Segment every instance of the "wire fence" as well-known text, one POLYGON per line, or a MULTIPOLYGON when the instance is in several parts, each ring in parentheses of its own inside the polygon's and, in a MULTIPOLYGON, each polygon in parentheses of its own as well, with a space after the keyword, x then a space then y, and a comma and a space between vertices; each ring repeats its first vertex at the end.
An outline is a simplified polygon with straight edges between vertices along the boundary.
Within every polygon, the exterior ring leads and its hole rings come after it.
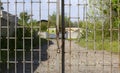
POLYGON ((120 0, 105 0, 107 1, 101 0, 1 0, 0 3, 0 59, 0 73, 120 73, 120 18, 120 0))

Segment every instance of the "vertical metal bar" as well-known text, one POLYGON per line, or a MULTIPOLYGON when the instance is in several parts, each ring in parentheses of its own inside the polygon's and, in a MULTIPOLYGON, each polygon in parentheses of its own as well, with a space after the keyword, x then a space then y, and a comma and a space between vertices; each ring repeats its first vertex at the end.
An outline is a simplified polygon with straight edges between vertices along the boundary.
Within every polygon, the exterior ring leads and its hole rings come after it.
MULTIPOLYGON (((120 68, 120 44, 119 46, 120 42, 120 20, 118 23, 118 47, 119 59, 119 70, 120 68)), ((118 12, 118 17, 116 18, 120 19, 120 9, 118 7, 117 14, 118 12)), ((120 0, 117 0, 117 4, 119 7, 120 1, 120 0)))
POLYGON ((109 0, 110 6, 110 11, 109 9, 110 13, 110 19, 109 17, 110 23, 110 46, 111 58, 111 66, 110 64, 111 68, 111 73, 112 73, 112 4, 111 0, 109 0))
POLYGON ((103 60, 103 73, 104 73, 104 62, 105 64, 104 59, 105 58, 104 51, 104 22, 102 22, 102 46, 103 58, 102 56, 103 60))
MULTIPOLYGON (((86 51, 87 49, 86 56, 86 66, 88 66, 88 21, 87 23, 88 19, 87 18, 85 19, 86 29, 86 38, 85 36, 86 40, 86 51)), ((87 17, 87 6, 85 6, 85 16, 87 17)), ((89 0, 85 0, 86 5, 87 3, 87 1, 89 0)), ((88 68, 89 67, 85 68, 88 69, 88 68)), ((88 73, 88 71, 85 72, 88 73)))
MULTIPOLYGON (((41 47, 42 49, 41 44, 41 39, 39 35, 39 65, 41 62, 41 47)), ((39 20, 41 20, 41 0, 39 0, 39 20)), ((39 32, 41 32, 41 28, 38 24, 39 30, 39 32)), ((40 24, 41 26, 41 21, 40 24)))
MULTIPOLYGON (((72 65, 71 60, 72 53, 71 53, 71 21, 70 23, 71 15, 71 7, 72 3, 71 5, 71 0, 69 0, 69 5, 68 3, 69 7, 69 17, 68 15, 69 19, 68 18, 69 22, 68 25, 69 23, 68 31, 70 30, 70 32, 67 33, 70 33, 70 34, 68 34, 70 37, 70 38, 67 39, 70 39, 70 44, 69 42, 70 49, 69 53, 70 57, 70 62, 69 60, 70 64, 70 72, 71 73, 72 70, 71 69, 72 69, 71 66, 72 65)), ((66 27, 65 26, 65 28, 66 28, 66 27)))
MULTIPOLYGON (((78 31, 79 29, 78 34, 78 39, 81 39, 79 38, 80 30, 80 25, 79 27, 80 19, 80 0, 78 0, 78 21, 77 19, 78 23, 77 22, 78 26, 78 31)), ((79 60, 80 62, 80 56, 79 58, 80 54, 80 51, 76 53, 78 53, 78 72, 80 67, 79 60)), ((77 48, 79 48, 78 46, 77 48)))
MULTIPOLYGON (((23 28, 22 27, 23 30, 23 73, 25 73, 25 22, 24 18, 26 17, 23 17, 23 22, 22 20, 23 26, 22 24, 23 28)), ((23 0, 23 12, 25 12, 25 0, 23 0)))
MULTIPOLYGON (((33 23, 31 21, 31 29, 30 27, 31 33, 31 73, 33 73, 33 23)), ((33 13, 33 0, 31 0, 31 15, 29 16, 31 16, 30 20, 33 21, 33 17, 32 19, 33 13)))
POLYGON ((61 12, 62 20, 61 18, 62 22, 61 20, 62 25, 61 23, 62 29, 62 73, 65 73, 65 20, 64 15, 65 17, 64 12, 64 0, 61 0, 61 5, 62 9, 61 7, 61 12))
POLYGON ((58 49, 57 52, 58 53, 57 56, 57 61, 59 61, 55 64, 57 64, 56 67, 56 71, 59 73, 60 73, 60 47, 59 38, 60 38, 62 37, 58 35, 60 35, 59 31, 60 33, 60 0, 57 0, 57 1, 56 5, 57 3, 56 10, 56 20, 57 18, 56 23, 56 36, 57 48, 58 49))
POLYGON ((57 9, 56 14, 57 14, 56 17, 57 18, 56 23, 58 31, 59 31, 59 26, 60 18, 59 20, 60 16, 59 18, 60 14, 60 2, 61 1, 57 0, 57 4, 56 9, 57 7, 56 11, 57 9))
MULTIPOLYGON (((93 16, 94 16, 93 28, 94 38, 92 39, 94 39, 93 43, 94 43, 93 47, 94 46, 93 52, 94 50, 94 56, 95 58, 96 46, 96 18, 95 20, 96 16, 96 11, 93 16)), ((96 61, 94 57, 94 59, 94 64, 96 61)), ((95 7, 94 10, 95 12, 95 7)), ((94 67, 95 69, 95 64, 94 67)))
POLYGON ((57 18, 56 23, 56 37, 58 50, 57 52, 59 53, 60 52, 59 41, 59 26, 60 18, 59 20, 60 16, 59 18, 60 14, 60 7, 59 3, 60 5, 60 0, 57 0, 56 13, 56 20, 57 18))
MULTIPOLYGON (((47 26, 48 30, 48 34, 47 39, 48 37, 47 48, 49 45, 49 38, 50 40, 49 36, 50 38, 49 33, 49 29, 50 23, 49 19, 50 15, 49 17, 50 9, 49 10, 50 6, 50 2, 49 4, 50 0, 48 0, 48 25, 47 26)), ((49 66, 49 60, 47 63, 48 67, 47 65, 47 73, 51 72, 50 71, 49 66)), ((46 57, 49 58, 49 56, 46 57)))
MULTIPOLYGON (((10 35, 9 37, 10 31, 9 33, 10 26, 9 28, 10 23, 9 22, 9 14, 7 13, 7 73, 9 73, 9 63, 10 65, 9 60, 9 51, 10 51, 9 46, 9 42, 10 38, 9 40, 10 35)), ((7 12, 10 12, 9 11, 9 0, 7 0, 7 12)))
POLYGON ((85 21, 85 9, 86 3, 83 8, 83 21, 85 21))
POLYGON ((15 73, 17 73, 17 0, 15 0, 15 51, 14 49, 15 53, 15 73))
MULTIPOLYGON (((79 24, 80 20, 80 0, 78 0, 78 21, 77 19, 78 23, 78 28, 80 28, 79 24)), ((83 16, 84 16, 84 15, 83 14, 83 16)), ((83 17, 83 19, 84 19, 84 18, 83 17)))
MULTIPOLYGON (((0 10, 0 63, 1 61, 1 39, 2 39, 1 35, 2 31, 1 33, 1 25, 2 27, 1 23, 2 24, 1 20, 2 14, 2 8, 1 10, 2 3, 1 3, 0 10)), ((2 1, 0 0, 0 2, 2 1)), ((0 67, 1 69, 1 65, 0 67)))
MULTIPOLYGON (((104 62, 105 57, 104 52, 105 54, 104 49, 104 32, 105 34, 104 29, 104 22, 102 22, 102 33, 101 38, 102 36, 102 42, 101 40, 102 44, 102 54, 103 52, 102 56, 103 62, 102 60, 103 64, 102 67, 103 65, 102 69, 103 69, 102 73, 104 73, 104 66, 105 60, 104 62)), ((102 0, 102 4, 103 4, 103 0, 102 0)))
MULTIPOLYGON (((94 40, 94 52, 96 48, 96 28, 95 19, 94 20, 94 24, 93 22, 94 26, 93 26, 94 38, 93 37, 94 40)), ((94 16, 96 19, 96 16, 94 12, 94 16)), ((95 11, 95 7, 94 10, 95 11)))

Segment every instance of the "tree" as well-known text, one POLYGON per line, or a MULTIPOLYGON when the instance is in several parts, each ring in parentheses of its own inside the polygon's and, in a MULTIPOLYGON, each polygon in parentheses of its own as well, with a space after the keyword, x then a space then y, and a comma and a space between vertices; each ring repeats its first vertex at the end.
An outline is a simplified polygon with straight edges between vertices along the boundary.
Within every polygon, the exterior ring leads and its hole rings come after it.
POLYGON ((93 13, 95 17, 96 16, 98 16, 96 15, 103 16, 106 22, 106 19, 109 23, 110 15, 112 15, 112 18, 111 18, 114 25, 114 21, 115 23, 117 19, 118 22, 120 19, 119 17, 118 19, 120 11, 120 5, 119 7, 120 0, 119 1, 117 0, 111 0, 111 3, 110 0, 91 0, 89 1, 90 5, 89 4, 90 9, 88 9, 92 12, 90 13, 88 13, 88 14, 93 16, 93 13))
POLYGON ((40 26, 40 31, 45 32, 47 31, 47 26, 48 28, 47 24, 48 26, 48 21, 46 20, 40 20, 42 21, 38 21, 38 25, 40 26))
MULTIPOLYGON (((54 14, 50 15, 48 20, 49 22, 49 26, 52 27, 56 27, 56 13, 52 13, 54 14)), ((66 16, 65 17, 65 27, 73 27, 73 22, 70 20, 71 19, 66 16)), ((59 19, 60 23, 59 21, 60 25, 59 27, 61 28, 61 15, 59 15, 60 21, 59 19)))
MULTIPOLYGON (((111 3, 110 0, 90 0, 89 3, 89 10, 88 11, 90 12, 87 13, 89 17, 90 21, 94 22, 92 23, 95 24, 96 29, 100 29, 98 28, 102 29, 103 27, 104 31, 104 37, 110 37, 110 32, 112 32, 113 37, 117 38, 118 34, 118 33, 115 32, 117 31, 110 31, 111 25, 113 29, 120 29, 120 28, 117 27, 120 26, 120 17, 119 16, 120 8, 119 4, 120 0, 119 1, 117 0, 111 0, 111 3), (99 26, 98 23, 98 22, 100 22, 99 26)), ((102 35, 101 33, 100 37, 102 35)))
MULTIPOLYGON (((21 32, 22 32, 20 39, 23 35, 22 36, 23 32, 24 31, 24 35, 28 37, 29 35, 30 37, 32 32, 35 37, 35 33, 39 30, 37 30, 33 28, 32 29, 33 29, 31 33, 31 25, 32 27, 37 26, 38 26, 37 20, 31 19, 29 14, 26 12, 21 12, 19 16, 18 22, 19 26, 26 26, 22 28, 18 29, 18 33, 21 32), (23 29, 24 28, 24 30, 23 29)), ((19 34, 18 34, 19 36, 21 35, 19 34)))
POLYGON ((18 24, 27 26, 29 23, 30 17, 27 12, 21 12, 20 15, 20 17, 18 21, 18 24))

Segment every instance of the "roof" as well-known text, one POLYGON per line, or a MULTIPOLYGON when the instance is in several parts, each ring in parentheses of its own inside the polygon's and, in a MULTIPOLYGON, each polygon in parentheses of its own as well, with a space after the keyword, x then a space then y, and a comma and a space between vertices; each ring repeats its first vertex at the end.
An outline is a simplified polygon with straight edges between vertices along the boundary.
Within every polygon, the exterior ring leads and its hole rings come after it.
POLYGON ((15 19, 17 23, 18 21, 18 17, 16 17, 16 16, 9 13, 5 11, 2 11, 1 14, 1 18, 6 19, 4 20, 9 20, 9 22, 14 22, 15 24, 15 19))
POLYGON ((42 20, 38 21, 38 23, 43 22, 48 22, 48 20, 42 20))

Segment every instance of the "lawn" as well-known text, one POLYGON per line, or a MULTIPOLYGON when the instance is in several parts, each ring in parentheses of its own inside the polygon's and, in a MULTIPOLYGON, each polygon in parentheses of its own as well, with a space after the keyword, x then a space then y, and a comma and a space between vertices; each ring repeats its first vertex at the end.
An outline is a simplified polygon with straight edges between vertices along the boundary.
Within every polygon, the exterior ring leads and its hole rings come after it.
POLYGON ((111 41, 107 40, 101 41, 85 41, 85 39, 82 39, 78 42, 77 42, 80 46, 93 50, 104 50, 114 53, 119 53, 120 51, 120 46, 118 41, 111 41))

